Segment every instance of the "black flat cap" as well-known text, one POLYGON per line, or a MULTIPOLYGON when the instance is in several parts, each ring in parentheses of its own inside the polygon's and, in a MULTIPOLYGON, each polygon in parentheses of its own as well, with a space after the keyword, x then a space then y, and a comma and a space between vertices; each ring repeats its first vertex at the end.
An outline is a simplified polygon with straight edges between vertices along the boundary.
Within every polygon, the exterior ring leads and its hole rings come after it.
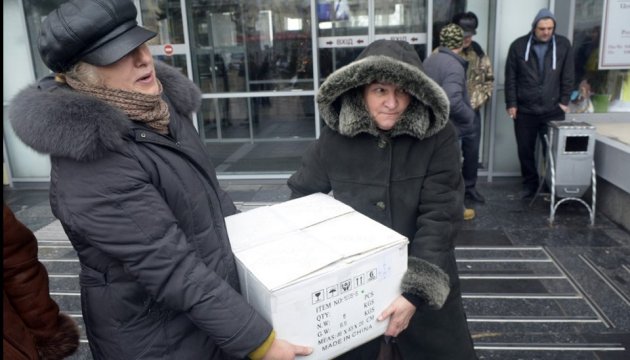
POLYGON ((84 61, 93 65, 102 66, 109 65, 117 61, 145 42, 157 35, 157 33, 138 26, 136 21, 137 11, 132 1, 128 0, 71 0, 50 13, 43 22, 38 42, 38 47, 41 58, 50 69, 56 72, 64 72, 79 61, 84 61))
POLYGON ((478 26, 478 18, 474 13, 469 11, 470 12, 456 14, 453 18, 452 22, 459 25, 464 31, 464 36, 471 36, 477 34, 476 30, 478 26))

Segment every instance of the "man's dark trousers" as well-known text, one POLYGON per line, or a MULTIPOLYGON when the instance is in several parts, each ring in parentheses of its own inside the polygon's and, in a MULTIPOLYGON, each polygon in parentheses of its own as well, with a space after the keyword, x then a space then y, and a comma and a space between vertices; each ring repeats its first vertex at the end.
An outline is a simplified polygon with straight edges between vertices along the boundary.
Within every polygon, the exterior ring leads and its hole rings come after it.
POLYGON ((548 123, 552 120, 564 120, 564 112, 555 112, 550 114, 536 115, 527 114, 519 112, 514 120, 514 127, 518 153, 523 181, 523 189, 533 193, 537 190, 539 183, 539 178, 535 155, 537 137, 539 137, 541 142, 543 153, 542 157, 546 157, 546 143, 543 136, 548 133, 548 123))
POLYGON ((463 158, 462 171, 462 175, 464 179, 466 189, 474 189, 477 181, 478 166, 479 160, 480 135, 481 133, 481 116, 479 110, 475 110, 475 117, 472 129, 461 137, 461 149, 463 158))

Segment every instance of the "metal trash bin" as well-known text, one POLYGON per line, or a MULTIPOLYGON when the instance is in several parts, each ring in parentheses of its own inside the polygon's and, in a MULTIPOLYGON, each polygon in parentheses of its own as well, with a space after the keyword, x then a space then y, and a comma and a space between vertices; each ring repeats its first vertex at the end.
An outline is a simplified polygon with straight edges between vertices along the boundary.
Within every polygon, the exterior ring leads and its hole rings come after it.
POLYGON ((588 209, 591 227, 595 222, 596 194, 596 175, 594 163, 595 127, 587 123, 573 121, 549 121, 548 133, 544 136, 547 147, 547 156, 545 176, 545 181, 551 190, 549 223, 553 225, 557 208, 563 203, 569 201, 575 201, 584 205, 588 209), (581 198, 589 188, 592 188, 590 205, 581 198), (556 202, 556 197, 563 198, 556 202))
MULTIPOLYGON (((555 163, 555 195, 561 198, 574 197, 581 197, 591 185, 596 128, 586 122, 566 121, 549 121, 548 137, 550 142, 550 155, 554 161, 548 161, 548 167, 555 163)), ((552 172, 547 168, 546 177, 547 184, 551 189, 552 183, 551 178, 552 172)))

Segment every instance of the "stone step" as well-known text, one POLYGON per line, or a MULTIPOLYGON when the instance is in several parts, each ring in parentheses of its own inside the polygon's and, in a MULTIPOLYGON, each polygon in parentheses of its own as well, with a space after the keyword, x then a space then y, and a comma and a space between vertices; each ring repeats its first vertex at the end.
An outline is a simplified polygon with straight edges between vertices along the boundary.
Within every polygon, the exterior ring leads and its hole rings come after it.
POLYGON ((44 259, 40 258, 39 261, 44 265, 47 270, 48 274, 80 274, 80 264, 77 258, 71 259, 44 259))
POLYGON ((81 301, 79 292, 63 292, 52 289, 50 291, 51 298, 56 301, 61 311, 71 313, 81 313, 81 301))
POLYGON ((515 319, 528 318, 541 320, 558 321, 566 320, 567 322, 576 321, 591 321, 595 320, 599 321, 597 314, 593 312, 592 308, 580 297, 570 298, 500 298, 470 298, 467 293, 463 300, 464 307, 468 318, 491 319, 495 320, 506 319, 515 319))
POLYGON ((38 243, 38 258, 40 259, 77 259, 77 254, 73 247, 68 242, 64 244, 60 243, 38 243))

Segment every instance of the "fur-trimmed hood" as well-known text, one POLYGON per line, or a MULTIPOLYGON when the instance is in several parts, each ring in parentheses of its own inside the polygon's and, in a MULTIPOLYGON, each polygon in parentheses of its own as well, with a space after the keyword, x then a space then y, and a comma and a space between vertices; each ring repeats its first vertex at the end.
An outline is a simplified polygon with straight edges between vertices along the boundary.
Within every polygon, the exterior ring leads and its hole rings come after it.
MULTIPOLYGON (((130 132, 133 124, 122 111, 96 98, 79 93, 64 85, 55 82, 51 74, 38 82, 20 91, 12 100, 9 106, 9 116, 14 131, 22 141, 40 153, 86 161, 102 157, 106 152, 118 149, 123 145, 124 139, 130 132)), ((163 95, 169 100, 171 115, 175 112, 187 115, 197 110, 201 102, 201 94, 196 85, 173 67, 157 61, 155 63, 156 74, 163 86, 163 95)))
POLYGON ((449 116, 449 104, 446 95, 439 85, 432 80, 423 72, 420 60, 412 46, 402 41, 378 40, 369 45, 353 62, 331 74, 321 86, 317 98, 320 114, 329 127, 343 135, 351 137, 363 132, 375 135, 380 133, 370 116, 363 99, 362 87, 376 81, 395 83, 412 95, 412 101, 400 120, 391 131, 392 136, 407 134, 421 139, 434 135, 447 124, 449 116))

